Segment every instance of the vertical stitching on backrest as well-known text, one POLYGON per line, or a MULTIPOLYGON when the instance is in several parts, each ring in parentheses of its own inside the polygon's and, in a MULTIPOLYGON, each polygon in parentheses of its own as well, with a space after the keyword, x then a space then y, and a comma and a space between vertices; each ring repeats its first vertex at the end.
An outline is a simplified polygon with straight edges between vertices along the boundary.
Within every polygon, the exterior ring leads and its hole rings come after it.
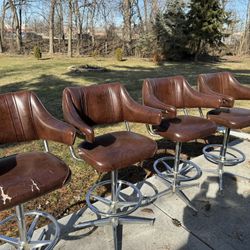
POLYGON ((8 99, 7 101, 7 96, 4 96, 4 99, 6 104, 11 118, 12 124, 12 125, 14 128, 15 133, 16 141, 18 141, 18 138, 15 123, 14 125, 14 120, 13 119, 11 110, 9 106, 8 99))
MULTIPOLYGON (((85 91, 84 92, 82 87, 80 92, 82 92, 82 96, 83 96, 85 101, 85 105, 83 106, 83 110, 85 114, 82 116, 85 117, 85 116, 90 118, 88 108, 88 104, 87 95, 85 91)), ((82 101, 81 104, 82 106, 82 101)))
POLYGON ((186 108, 185 105, 186 107, 186 103, 184 97, 185 99, 184 90, 184 80, 185 79, 181 78, 182 81, 180 82, 182 82, 181 87, 181 101, 182 103, 181 104, 182 108, 186 108))
POLYGON ((122 89, 120 86, 119 97, 120 102, 122 105, 121 104, 122 118, 123 122, 125 120, 124 117, 125 117, 124 112, 124 106, 123 108, 124 104, 121 94, 122 89))
MULTIPOLYGON (((82 114, 78 114, 82 117, 84 117, 85 113, 84 115, 85 111, 85 108, 83 104, 83 100, 82 100, 84 96, 85 99, 84 92, 83 93, 82 89, 81 87, 79 92, 80 94, 80 112, 81 110, 82 114)), ((71 98, 72 102, 73 102, 71 92, 70 94, 71 98)), ((75 106, 75 104, 73 103, 72 104, 75 106)))
MULTIPOLYGON (((113 113, 114 115, 115 113, 113 98, 111 91, 111 89, 108 85, 108 91, 111 101, 111 106, 113 113)), ((111 118, 113 118, 112 116, 111 118)), ((114 116, 115 118, 115 115, 114 116)))
POLYGON ((39 136, 37 129, 35 125, 34 117, 33 112, 32 106, 31 103, 31 92, 28 92, 28 102, 30 114, 31 116, 32 124, 36 134, 36 137, 40 139, 39 136))
POLYGON ((12 94, 11 97, 12 95, 13 102, 15 106, 17 113, 21 128, 23 137, 25 140, 26 138, 24 131, 23 126, 20 115, 17 105, 15 96, 12 94))

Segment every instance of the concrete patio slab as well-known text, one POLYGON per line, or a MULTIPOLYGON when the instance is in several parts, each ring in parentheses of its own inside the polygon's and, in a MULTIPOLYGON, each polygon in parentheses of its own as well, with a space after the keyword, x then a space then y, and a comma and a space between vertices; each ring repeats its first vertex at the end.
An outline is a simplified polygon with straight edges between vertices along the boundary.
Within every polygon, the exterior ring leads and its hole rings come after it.
MULTIPOLYGON (((139 216, 151 218, 156 217, 154 226, 139 224, 134 224, 124 225, 121 229, 120 239, 122 250, 135 250, 139 249, 146 250, 180 250, 188 249, 192 250, 221 249, 250 249, 250 149, 250 141, 239 140, 234 142, 234 146, 243 151, 246 155, 246 161, 236 166, 226 168, 229 174, 225 174, 224 179, 225 188, 223 194, 219 194, 218 189, 218 181, 216 175, 212 173, 204 171, 202 176, 198 181, 201 187, 194 187, 184 191, 195 207, 200 211, 196 215, 192 210, 186 206, 184 202, 174 195, 166 195, 161 197, 149 205, 140 208, 131 215, 135 216, 139 216)), ((113 243, 112 230, 111 226, 85 229, 74 231, 73 224, 77 221, 84 221, 97 218, 90 210, 85 208, 78 212, 67 216, 59 220, 62 236, 55 249, 60 250, 79 250, 83 249, 94 250, 113 249, 113 243)), ((155 191, 159 192, 165 189, 165 185, 155 175, 143 183, 136 184, 141 190, 144 195, 153 195, 155 191)), ((203 170, 215 168, 215 165, 207 161, 202 155, 191 160, 200 165, 203 170)), ((3 245, 0 249, 11 249, 8 245, 3 245)))

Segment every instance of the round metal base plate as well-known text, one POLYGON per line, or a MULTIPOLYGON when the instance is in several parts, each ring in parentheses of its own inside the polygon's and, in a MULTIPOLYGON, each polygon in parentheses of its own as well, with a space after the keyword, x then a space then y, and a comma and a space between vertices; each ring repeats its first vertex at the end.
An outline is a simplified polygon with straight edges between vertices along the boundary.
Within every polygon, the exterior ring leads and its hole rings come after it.
POLYGON ((97 214, 109 217, 117 217, 127 215, 131 213, 137 209, 141 205, 142 199, 142 195, 139 189, 133 184, 122 180, 118 180, 116 188, 116 193, 117 201, 113 201, 111 197, 103 197, 99 195, 97 191, 101 189, 104 186, 111 185, 111 179, 106 181, 100 182, 91 187, 86 196, 86 201, 90 209, 97 214), (91 203, 90 199, 97 201, 93 204, 91 203), (126 187, 126 193, 124 190, 126 187))
MULTIPOLYGON (((178 172, 176 182, 185 182, 195 180, 199 178, 201 176, 202 172, 199 166, 194 163, 194 162, 187 160, 180 160, 180 163, 178 172)), ((167 162, 171 160, 173 160, 176 158, 169 156, 171 157, 163 157, 156 160, 153 165, 154 169, 159 176, 164 179, 171 183, 172 183, 174 178, 174 174, 173 167, 170 166, 167 162)))
POLYGON ((222 163, 226 166, 233 166, 238 164, 244 161, 245 159, 245 155, 239 150, 233 147, 228 146, 227 149, 226 155, 224 159, 221 158, 220 155, 221 150, 222 146, 221 144, 211 144, 209 145, 208 145, 203 148, 203 152, 206 159, 213 163, 217 164, 222 163))

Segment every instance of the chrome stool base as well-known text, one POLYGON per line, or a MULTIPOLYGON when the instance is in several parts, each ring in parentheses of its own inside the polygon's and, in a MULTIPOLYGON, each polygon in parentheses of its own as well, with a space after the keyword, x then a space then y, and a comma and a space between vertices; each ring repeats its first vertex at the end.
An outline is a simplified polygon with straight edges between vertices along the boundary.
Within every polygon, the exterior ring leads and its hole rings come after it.
POLYGON ((118 226, 125 224, 154 224, 155 219, 131 216, 127 216, 141 206, 142 200, 142 195, 140 191, 136 186, 131 183, 122 180, 118 180, 118 172, 119 171, 115 170, 111 172, 112 177, 111 180, 105 181, 98 183, 91 188, 88 192, 86 196, 86 201, 90 209, 99 216, 103 216, 103 218, 99 218, 95 220, 88 221, 77 224, 74 225, 74 228, 79 229, 90 227, 112 225, 113 230, 114 246, 115 250, 119 249, 118 248, 118 226), (96 189, 108 184, 112 185, 111 186, 111 198, 102 197, 95 194, 96 189), (122 192, 123 186, 129 187, 131 190, 131 194, 126 194, 122 192), (91 198, 98 202, 94 205, 90 203, 91 198))
POLYGON ((116 190, 116 200, 112 201, 112 197, 102 197, 97 194, 96 190, 100 189, 100 188, 109 184, 112 185, 112 180, 106 180, 108 181, 103 181, 96 184, 92 187, 90 189, 86 195, 86 201, 90 209, 95 213, 106 217, 108 216, 117 217, 127 215, 131 213, 137 209, 141 204, 142 199, 142 195, 139 189, 133 184, 126 181, 121 180, 117 180, 117 184, 115 188, 116 190), (126 194, 121 191, 126 187, 129 187, 131 190, 130 194, 126 194), (95 203, 95 205, 91 204, 91 199, 95 201, 100 201, 95 203))
MULTIPOLYGON (((181 182, 186 182, 198 179, 202 174, 202 172, 198 165, 193 162, 188 160, 184 160, 180 159, 181 143, 177 141, 176 146, 176 153, 175 157, 164 157, 157 159, 154 163, 153 167, 157 174, 166 184, 169 187, 165 190, 156 194, 155 196, 160 197, 171 192, 175 194, 182 200, 192 209, 196 212, 198 212, 196 208, 192 204, 185 194, 184 194, 182 190, 196 186, 199 186, 199 183, 193 184, 181 184, 181 182), (173 160, 174 158, 174 167, 172 167, 165 161, 173 160), (160 170, 160 164, 163 166, 165 171, 160 170), (182 162, 182 165, 179 163, 182 162)), ((148 201, 155 199, 156 197, 149 197, 148 201)))
POLYGON ((245 156, 243 152, 233 147, 227 146, 227 149, 226 154, 224 160, 220 154, 221 150, 222 150, 223 146, 222 144, 209 144, 203 148, 203 152, 206 159, 211 162, 216 164, 223 163, 225 167, 226 166, 234 166, 244 161, 245 161, 245 156))
POLYGON ((10 237, 2 235, 0 235, 0 240, 1 240, 12 245, 18 249, 39 249, 41 248, 45 250, 50 250, 54 248, 56 244, 59 239, 60 233, 60 228, 58 223, 55 218, 51 215, 45 212, 38 211, 34 211, 24 212, 23 205, 17 205, 16 208, 16 213, 6 218, 0 222, 0 227, 11 221, 17 221, 19 232, 19 238, 10 237), (47 239, 47 234, 46 234, 48 230, 43 229, 40 235, 34 235, 34 231, 35 231, 40 218, 49 220, 51 225, 53 225, 54 229, 52 239, 47 239), (25 217, 34 217, 34 218, 28 230, 26 230, 25 217))
POLYGON ((224 144, 212 144, 208 145, 203 148, 203 152, 206 159, 211 162, 218 165, 217 169, 215 170, 206 170, 209 172, 213 172, 217 174, 219 179, 219 191, 223 191, 223 180, 224 166, 234 166, 244 161, 245 161, 245 157, 244 153, 237 149, 233 147, 228 146, 229 137, 230 133, 230 128, 225 128, 223 143, 224 144))

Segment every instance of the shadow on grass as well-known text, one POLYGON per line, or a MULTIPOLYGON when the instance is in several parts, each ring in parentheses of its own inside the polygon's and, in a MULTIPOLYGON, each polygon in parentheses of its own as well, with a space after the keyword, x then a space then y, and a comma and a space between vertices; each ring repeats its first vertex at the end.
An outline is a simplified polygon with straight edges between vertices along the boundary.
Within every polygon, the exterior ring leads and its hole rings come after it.
POLYGON ((74 73, 68 72, 64 74, 76 79, 82 78, 90 83, 94 83, 98 84, 112 82, 120 82, 125 85, 125 86, 133 98, 138 101, 141 101, 141 91, 143 80, 147 78, 163 77, 167 76, 182 75, 188 80, 191 85, 196 86, 196 80, 198 75, 202 73, 213 73, 223 71, 228 71, 232 72, 239 81, 243 84, 250 84, 250 70, 246 69, 238 70, 232 70, 226 67, 222 68, 218 62, 212 63, 204 63, 182 62, 180 63, 173 62, 169 63, 165 63, 163 66, 149 67, 137 66, 135 67, 123 65, 109 65, 115 69, 105 72, 94 72, 74 73))
POLYGON ((62 118, 62 107, 61 109, 62 93, 64 89, 64 88, 73 86, 77 86, 77 85, 69 81, 63 80, 55 76, 43 74, 39 77, 31 80, 32 83, 25 81, 0 86, 0 92, 3 93, 16 91, 27 90, 31 90, 35 92, 46 108, 50 112, 58 118, 62 118))

